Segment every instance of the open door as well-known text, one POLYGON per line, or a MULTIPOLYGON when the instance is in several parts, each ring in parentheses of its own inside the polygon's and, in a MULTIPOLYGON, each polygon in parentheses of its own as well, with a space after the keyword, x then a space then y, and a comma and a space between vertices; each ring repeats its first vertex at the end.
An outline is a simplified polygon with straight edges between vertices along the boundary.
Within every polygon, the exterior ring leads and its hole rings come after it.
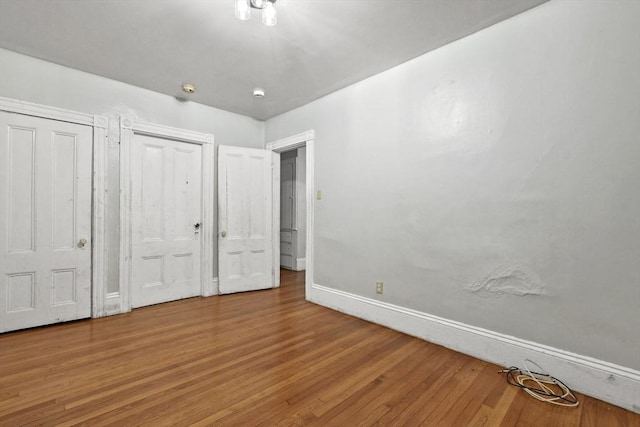
POLYGON ((279 154, 266 150, 238 147, 220 146, 218 161, 218 246, 219 268, 219 294, 225 294, 271 288, 275 286, 273 272, 274 267, 273 246, 273 213, 272 164, 279 159, 279 154))

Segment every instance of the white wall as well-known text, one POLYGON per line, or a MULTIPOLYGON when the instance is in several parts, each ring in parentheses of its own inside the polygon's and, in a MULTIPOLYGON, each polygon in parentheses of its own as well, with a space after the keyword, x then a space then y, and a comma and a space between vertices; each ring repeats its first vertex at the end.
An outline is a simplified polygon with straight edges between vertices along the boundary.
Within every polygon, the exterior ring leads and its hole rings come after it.
MULTIPOLYGON (((196 102, 181 102, 172 97, 145 89, 33 58, 0 48, 0 96, 52 106, 90 114, 121 114, 144 121, 206 133, 214 134, 217 145, 229 145, 253 147, 264 147, 264 123, 248 117, 203 105, 196 102)), ((177 88, 183 82, 176 82, 177 88)), ((197 101, 197 94, 192 98, 197 101)))
MULTIPOLYGON (((217 145, 229 145, 264 148, 264 123, 248 117, 213 108, 194 102, 181 102, 172 97, 116 81, 19 54, 8 50, 0 49, 0 96, 91 114, 100 114, 115 119, 122 114, 135 119, 190 130, 213 134, 217 145)), ((119 149, 117 137, 109 146, 108 166, 107 259, 107 292, 119 291, 119 272, 118 259, 119 237, 119 149)), ((217 251, 214 247, 214 276, 217 276, 217 251)), ((110 131, 118 124, 116 120, 110 120, 110 131)))
POLYGON ((276 140, 311 129, 315 130, 315 183, 324 196, 315 207, 315 282, 331 288, 382 301, 635 369, 640 367, 640 33, 640 1, 553 1, 266 122, 266 140, 276 140), (375 280, 385 281, 384 295, 375 296, 375 280))

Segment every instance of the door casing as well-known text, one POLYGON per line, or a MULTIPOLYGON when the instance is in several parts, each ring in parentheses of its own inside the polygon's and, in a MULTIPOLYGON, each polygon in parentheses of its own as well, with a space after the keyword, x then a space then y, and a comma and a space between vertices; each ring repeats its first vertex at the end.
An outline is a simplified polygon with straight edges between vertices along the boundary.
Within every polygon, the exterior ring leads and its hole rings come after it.
MULTIPOLYGON (((279 153, 306 146, 306 249, 305 253, 306 263, 305 286, 305 295, 307 300, 309 300, 312 292, 314 272, 314 260, 313 256, 314 246, 314 209, 315 197, 314 193, 315 189, 314 178, 314 148, 315 134, 314 130, 310 130, 289 137, 271 142, 266 144, 266 149, 279 153)), ((280 171, 278 167, 272 174, 274 218, 273 224, 274 232, 274 236, 278 236, 280 228, 279 216, 280 200, 280 171)), ((274 283, 279 286, 280 280, 280 272, 279 268, 280 262, 280 240, 274 237, 273 257, 274 255, 274 283)))

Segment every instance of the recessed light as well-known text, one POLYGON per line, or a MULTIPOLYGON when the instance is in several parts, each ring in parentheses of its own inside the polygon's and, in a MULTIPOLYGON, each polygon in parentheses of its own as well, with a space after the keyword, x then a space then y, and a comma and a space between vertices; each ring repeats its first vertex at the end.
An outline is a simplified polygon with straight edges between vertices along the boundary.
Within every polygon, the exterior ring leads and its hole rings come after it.
POLYGON ((253 96, 257 98, 261 98, 265 96, 265 93, 263 89, 261 88, 255 88, 253 92, 253 96))

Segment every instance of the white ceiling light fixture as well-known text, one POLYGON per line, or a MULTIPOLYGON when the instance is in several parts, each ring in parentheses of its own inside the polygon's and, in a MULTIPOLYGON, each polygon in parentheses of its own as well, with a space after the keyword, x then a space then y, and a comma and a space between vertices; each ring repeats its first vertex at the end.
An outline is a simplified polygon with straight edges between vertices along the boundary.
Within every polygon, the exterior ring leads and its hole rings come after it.
POLYGON ((235 13, 236 17, 242 20, 246 20, 250 19, 251 13, 251 8, 262 10, 262 23, 268 26, 274 26, 277 22, 277 13, 274 4, 277 0, 235 0, 235 13))

